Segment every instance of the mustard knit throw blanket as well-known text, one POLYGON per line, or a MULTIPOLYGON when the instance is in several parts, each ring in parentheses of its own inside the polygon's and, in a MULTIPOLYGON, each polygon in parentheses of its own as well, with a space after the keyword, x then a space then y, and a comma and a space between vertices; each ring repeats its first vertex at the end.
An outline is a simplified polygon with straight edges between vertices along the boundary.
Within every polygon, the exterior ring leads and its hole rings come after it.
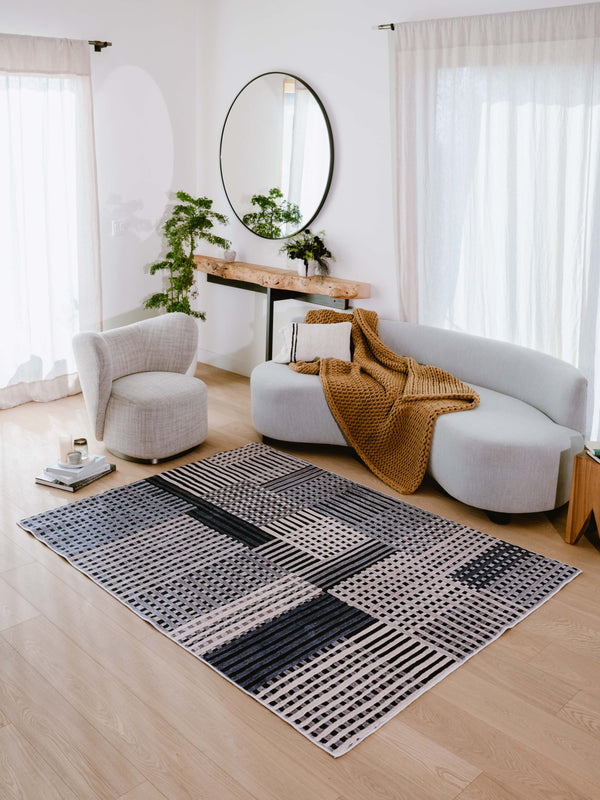
POLYGON ((426 471, 435 421, 441 414, 475 408, 479 402, 477 392, 440 368, 421 365, 412 358, 398 355, 384 345, 378 335, 378 320, 376 312, 358 308, 350 314, 341 314, 332 310, 310 310, 306 317, 306 323, 328 323, 352 321, 353 362, 329 359, 289 364, 291 368, 302 373, 319 374, 330 410, 347 439, 367 466, 387 484, 402 494, 411 494, 419 487, 426 471))

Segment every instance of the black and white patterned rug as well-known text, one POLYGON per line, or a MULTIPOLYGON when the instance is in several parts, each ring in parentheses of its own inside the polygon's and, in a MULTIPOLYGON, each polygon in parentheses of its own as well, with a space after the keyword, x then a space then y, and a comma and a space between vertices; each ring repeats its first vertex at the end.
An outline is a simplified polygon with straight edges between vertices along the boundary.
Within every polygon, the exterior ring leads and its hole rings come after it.
POLYGON ((332 755, 341 756, 462 663, 533 611, 578 574, 579 570, 427 512, 256 442, 23 520, 18 523, 158 629, 262 703, 332 755))

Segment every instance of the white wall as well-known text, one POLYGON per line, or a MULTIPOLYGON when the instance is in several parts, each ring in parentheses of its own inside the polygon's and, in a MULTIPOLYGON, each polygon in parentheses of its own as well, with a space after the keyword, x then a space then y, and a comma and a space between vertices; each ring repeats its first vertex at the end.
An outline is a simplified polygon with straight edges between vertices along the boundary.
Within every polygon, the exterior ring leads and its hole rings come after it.
MULTIPOLYGON (((326 229, 327 241, 336 258, 331 274, 372 283, 372 299, 359 302, 365 307, 374 308, 383 317, 397 317, 391 169, 388 33, 374 29, 378 24, 428 18, 477 14, 567 4, 562 0, 380 0, 368 3, 361 0, 304 0, 300 3, 271 0, 207 0, 201 11, 210 36, 202 40, 202 100, 210 115, 205 119, 205 162, 198 192, 212 196, 219 211, 229 212, 219 177, 218 150, 221 127, 231 101, 246 82, 260 73, 276 70, 295 74, 309 84, 322 100, 331 120, 335 149, 335 166, 330 194, 312 229, 326 229)), ((264 356, 264 298, 245 291, 208 285, 201 276, 199 306, 207 310, 207 322, 201 326, 201 359, 247 375, 264 356)), ((227 235, 241 260, 273 266, 291 266, 278 251, 280 243, 261 239, 247 231, 231 213, 227 235)), ((300 308, 289 309, 282 305, 276 325, 284 322, 300 308)))
POLYGON ((91 52, 97 154, 103 285, 103 315, 106 328, 145 316, 141 308, 143 299, 161 286, 160 278, 150 278, 144 268, 164 253, 161 235, 157 227, 172 191, 180 188, 195 191, 199 153, 196 140, 196 110, 201 103, 196 66, 197 44, 194 0, 56 0, 21 0, 0 3, 0 31, 6 33, 106 40, 114 44, 100 53, 91 52), (112 220, 123 222, 125 229, 123 235, 111 236, 112 220))

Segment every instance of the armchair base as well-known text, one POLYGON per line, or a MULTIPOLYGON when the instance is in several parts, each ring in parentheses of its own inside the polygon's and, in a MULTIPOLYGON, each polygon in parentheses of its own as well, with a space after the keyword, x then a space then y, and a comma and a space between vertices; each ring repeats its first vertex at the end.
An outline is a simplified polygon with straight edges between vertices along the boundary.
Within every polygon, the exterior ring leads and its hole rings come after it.
POLYGON ((193 451, 195 447, 185 450, 174 455, 161 458, 139 458, 127 455, 110 448, 106 448, 112 454, 118 458, 128 461, 136 463, 149 464, 154 465, 176 459, 193 451))

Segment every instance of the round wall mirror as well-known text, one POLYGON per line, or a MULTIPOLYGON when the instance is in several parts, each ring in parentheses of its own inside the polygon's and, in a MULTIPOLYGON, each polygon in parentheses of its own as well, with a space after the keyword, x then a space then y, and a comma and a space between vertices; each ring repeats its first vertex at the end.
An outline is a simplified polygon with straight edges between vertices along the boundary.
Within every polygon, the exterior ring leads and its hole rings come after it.
POLYGON ((331 128, 323 105, 311 88, 295 76, 278 72, 271 72, 256 77, 242 88, 231 105, 223 126, 220 147, 220 165, 223 184, 229 202, 236 216, 250 230, 263 238, 278 239, 288 237, 308 226, 322 207, 331 182, 334 158, 331 128))

